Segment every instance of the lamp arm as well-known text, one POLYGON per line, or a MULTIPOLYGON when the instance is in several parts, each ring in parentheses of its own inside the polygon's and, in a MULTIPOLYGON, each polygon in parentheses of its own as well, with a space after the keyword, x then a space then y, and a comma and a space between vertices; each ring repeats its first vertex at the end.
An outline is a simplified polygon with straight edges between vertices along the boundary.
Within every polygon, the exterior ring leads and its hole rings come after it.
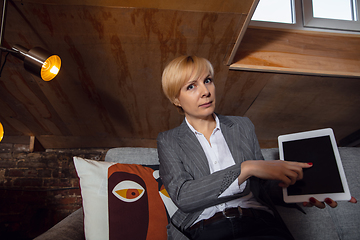
POLYGON ((2 14, 1 19, 0 34, 0 46, 2 46, 2 41, 4 26, 5 19, 6 9, 6 0, 4 0, 3 3, 2 14))
MULTIPOLYGON (((6 0, 4 0, 3 3, 2 13, 1 18, 0 33, 0 46, 2 46, 2 42, 3 34, 4 26, 6 6, 6 0)), ((2 51, 3 51, 1 48, 0 53, 0 67, 1 65, 2 55, 2 51)))
POLYGON ((20 51, 11 49, 8 49, 4 47, 0 46, 0 78, 2 73, 2 72, 5 65, 8 54, 10 53, 20 59, 23 59, 24 58, 20 51), (3 52, 7 52, 6 56, 5 57, 4 63, 2 63, 2 54, 3 52))
POLYGON ((0 46, 0 50, 4 52, 8 52, 14 54, 18 54, 21 52, 12 49, 8 49, 4 47, 0 46))

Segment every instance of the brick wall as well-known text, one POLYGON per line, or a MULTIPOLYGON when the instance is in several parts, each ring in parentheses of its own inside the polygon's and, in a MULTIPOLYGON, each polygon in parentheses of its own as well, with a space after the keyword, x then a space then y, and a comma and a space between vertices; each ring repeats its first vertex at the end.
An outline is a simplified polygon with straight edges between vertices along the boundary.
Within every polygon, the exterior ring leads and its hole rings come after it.
POLYGON ((0 143, 0 235, 2 240, 19 240, 32 239, 45 231, 74 211, 81 207, 81 198, 79 186, 79 181, 73 163, 73 156, 77 156, 95 160, 103 160, 107 149, 91 149, 47 150, 44 152, 29 153, 29 146, 17 144, 0 143))

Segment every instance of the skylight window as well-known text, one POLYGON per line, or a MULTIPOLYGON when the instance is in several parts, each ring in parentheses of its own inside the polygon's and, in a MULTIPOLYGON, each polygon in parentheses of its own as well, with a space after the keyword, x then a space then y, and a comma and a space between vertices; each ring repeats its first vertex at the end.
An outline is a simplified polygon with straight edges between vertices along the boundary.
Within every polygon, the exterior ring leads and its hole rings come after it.
POLYGON ((359 0, 302 0, 303 6, 303 22, 305 27, 321 28, 330 29, 348 30, 353 31, 360 31, 360 23, 358 20, 358 6, 359 0))
POLYGON ((255 26, 304 30, 319 31, 346 31, 349 33, 360 33, 360 22, 358 18, 360 15, 359 10, 360 0, 260 0, 253 15, 250 25, 255 26))
POLYGON ((341 20, 345 20, 352 21, 356 19, 354 19, 353 8, 355 2, 351 0, 312 0, 313 16, 313 17, 318 18, 334 19, 341 20))
POLYGON ((252 20, 273 22, 286 23, 290 24, 294 23, 293 11, 293 7, 292 0, 260 0, 256 9, 253 15, 252 20))

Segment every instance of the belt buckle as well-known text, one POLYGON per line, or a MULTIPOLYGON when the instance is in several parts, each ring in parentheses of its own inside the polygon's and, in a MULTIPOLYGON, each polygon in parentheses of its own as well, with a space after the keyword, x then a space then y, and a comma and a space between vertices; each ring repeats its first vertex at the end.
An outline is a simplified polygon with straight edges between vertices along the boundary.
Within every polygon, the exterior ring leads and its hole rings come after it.
POLYGON ((226 211, 229 209, 227 208, 225 208, 222 212, 223 216, 228 219, 237 218, 235 217, 240 217, 244 214, 242 214, 242 210, 241 207, 237 207, 237 208, 239 215, 235 214, 228 215, 226 211))

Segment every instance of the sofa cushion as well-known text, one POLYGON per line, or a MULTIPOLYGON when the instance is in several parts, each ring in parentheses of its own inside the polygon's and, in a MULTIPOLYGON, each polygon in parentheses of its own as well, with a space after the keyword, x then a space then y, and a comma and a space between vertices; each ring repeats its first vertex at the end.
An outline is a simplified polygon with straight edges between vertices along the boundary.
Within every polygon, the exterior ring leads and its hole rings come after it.
POLYGON ((75 211, 62 220, 54 226, 44 233, 33 239, 36 240, 85 240, 85 238, 83 228, 83 210, 84 209, 80 208, 79 209, 75 211))
POLYGON ((86 239, 136 239, 157 240, 166 239, 166 227, 169 218, 176 209, 164 189, 158 174, 158 165, 149 166, 134 164, 123 164, 112 162, 107 162, 97 161, 74 157, 74 164, 80 180, 81 193, 83 201, 84 219, 84 229, 86 239), (168 214, 164 204, 164 202, 168 208, 168 214))
POLYGON ((105 161, 108 162, 127 163, 131 164, 152 165, 158 165, 159 163, 158 155, 157 150, 156 148, 151 148, 131 147, 121 147, 117 148, 113 148, 108 150, 105 157, 105 161))

